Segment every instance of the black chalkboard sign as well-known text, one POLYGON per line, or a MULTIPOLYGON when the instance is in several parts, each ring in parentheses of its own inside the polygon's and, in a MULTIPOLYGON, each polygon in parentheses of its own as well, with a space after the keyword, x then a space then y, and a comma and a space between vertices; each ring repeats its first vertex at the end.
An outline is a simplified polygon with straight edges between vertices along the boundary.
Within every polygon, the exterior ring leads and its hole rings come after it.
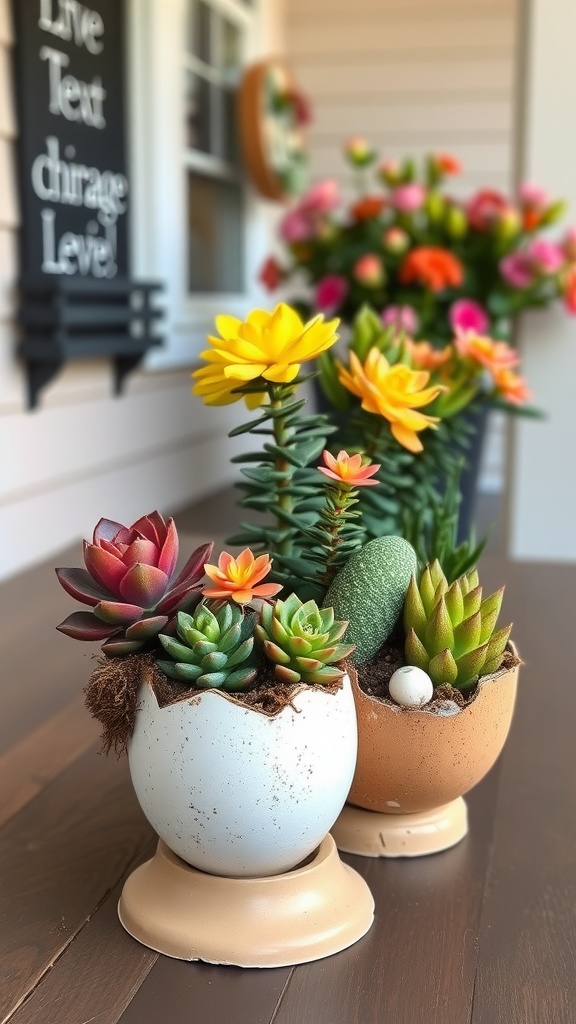
POLYGON ((87 5, 76 0, 14 0, 14 12, 16 31, 16 73, 20 137, 19 144, 20 188, 23 222, 21 245, 21 264, 24 275, 79 276, 103 281, 128 274, 127 220, 129 189, 125 150, 124 43, 124 4, 119 0, 91 0, 87 5))
POLYGON ((128 220, 130 196, 125 140, 125 53, 124 0, 12 0, 16 32, 15 73, 19 131, 19 187, 22 216, 20 236, 21 290, 20 324, 24 333, 17 352, 28 364, 29 405, 35 406, 39 392, 68 359, 107 356, 114 360, 116 392, 120 392, 125 376, 137 366, 147 349, 160 343, 152 325, 160 314, 150 301, 160 284, 130 281, 128 220))

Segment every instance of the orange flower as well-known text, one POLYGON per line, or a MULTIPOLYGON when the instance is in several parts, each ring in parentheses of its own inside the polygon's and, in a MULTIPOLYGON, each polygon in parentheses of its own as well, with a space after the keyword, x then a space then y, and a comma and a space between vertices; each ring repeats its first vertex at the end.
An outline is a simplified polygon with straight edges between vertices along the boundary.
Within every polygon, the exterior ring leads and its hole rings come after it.
POLYGON ((352 456, 343 450, 339 452, 336 458, 325 449, 323 456, 325 466, 318 466, 319 471, 332 480, 349 487, 370 486, 377 485, 379 481, 370 479, 380 468, 380 464, 372 464, 368 461, 364 462, 362 454, 358 453, 352 456))
POLYGON ((457 175, 461 173, 462 169, 461 162, 454 156, 451 154, 444 153, 440 154, 436 154, 435 159, 436 164, 440 170, 445 174, 457 175))
POLYGON ((362 197, 351 208, 351 212, 356 221, 362 221, 377 217, 384 208, 386 204, 386 199, 382 196, 375 195, 362 197))
POLYGON ((470 332, 463 332, 458 334, 455 340, 455 347, 460 356, 473 360, 493 374, 500 370, 509 369, 519 364, 519 357, 516 351, 505 342, 499 342, 483 336, 477 336, 470 332))
POLYGON ((493 379, 497 390, 504 399, 509 402, 516 405, 521 405, 528 401, 533 397, 533 393, 528 387, 525 380, 511 369, 505 367, 501 367, 493 371, 493 379))
POLYGON ((523 229, 528 232, 535 231, 541 224, 543 217, 543 211, 528 207, 521 212, 523 229))
POLYGON ((422 341, 416 342, 410 339, 404 339, 404 343, 413 366, 418 369, 433 371, 440 368, 450 361, 453 354, 453 349, 451 345, 446 346, 442 349, 436 349, 427 341, 422 341))
POLYGON ((202 592, 205 597, 220 599, 231 599, 240 604, 247 604, 255 597, 267 598, 276 595, 283 587, 279 584, 269 584, 257 585, 270 572, 272 565, 269 554, 263 554, 255 558, 251 550, 246 547, 235 560, 227 551, 220 555, 217 566, 209 564, 204 565, 205 574, 218 586, 204 588, 202 592))
POLYGON ((463 281, 463 268, 459 260, 448 251, 438 247, 417 247, 407 254, 400 268, 399 279, 404 284, 417 283, 434 291, 441 291, 448 287, 458 287, 463 281))
POLYGON ((385 357, 377 348, 372 347, 363 366, 354 352, 350 352, 350 369, 338 364, 339 379, 343 386, 361 399, 361 406, 368 412, 384 417, 390 424, 391 432, 398 442, 412 452, 421 451, 423 447, 416 433, 436 424, 439 419, 416 411, 417 407, 423 406, 431 402, 446 388, 439 385, 426 388, 430 374, 424 371, 414 371, 404 364, 390 365, 385 357))

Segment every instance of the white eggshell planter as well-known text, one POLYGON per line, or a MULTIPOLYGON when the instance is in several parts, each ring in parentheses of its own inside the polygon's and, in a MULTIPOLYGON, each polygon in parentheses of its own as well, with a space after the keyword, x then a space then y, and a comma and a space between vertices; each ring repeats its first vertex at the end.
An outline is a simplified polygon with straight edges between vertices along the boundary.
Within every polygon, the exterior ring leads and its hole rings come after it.
POLYGON ((140 805, 153 828, 172 851, 196 869, 231 878, 272 876, 293 869, 315 851, 336 820, 346 800, 354 773, 357 751, 357 728, 354 701, 349 680, 345 675, 342 688, 333 694, 316 687, 303 687, 294 694, 293 703, 272 717, 245 706, 221 691, 206 691, 197 697, 161 708, 149 683, 142 684, 134 732, 129 745, 130 773, 140 805))

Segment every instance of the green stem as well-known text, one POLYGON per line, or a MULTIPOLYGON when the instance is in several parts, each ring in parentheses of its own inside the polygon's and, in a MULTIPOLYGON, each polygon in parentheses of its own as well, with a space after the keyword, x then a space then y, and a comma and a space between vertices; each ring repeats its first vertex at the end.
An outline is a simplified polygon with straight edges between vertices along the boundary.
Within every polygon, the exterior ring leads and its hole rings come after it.
MULTIPOLYGON (((291 494, 285 491, 291 486, 294 469, 292 464, 280 456, 276 456, 274 467, 276 472, 285 474, 284 478, 276 481, 276 502, 278 506, 288 513, 292 513, 294 509, 294 502, 291 494)), ((285 417, 276 415, 273 419, 273 433, 276 446, 283 448, 287 445, 290 439, 291 431, 287 425, 285 417)), ((294 391, 272 386, 270 390, 270 399, 272 408, 276 410, 282 410, 292 397, 294 391)), ((293 545, 290 537, 277 544, 276 554, 291 556, 293 550, 293 545)), ((286 532, 287 526, 283 520, 277 517, 277 528, 286 532)))
POLYGON ((342 542, 341 535, 341 530, 346 521, 344 514, 357 500, 357 491, 351 488, 337 487, 329 490, 333 495, 333 507, 327 506, 322 510, 321 516, 325 521, 320 528, 326 533, 326 541, 324 545, 325 557, 325 563, 324 570, 319 574, 318 579, 321 585, 327 588, 338 571, 339 565, 339 548, 342 542))

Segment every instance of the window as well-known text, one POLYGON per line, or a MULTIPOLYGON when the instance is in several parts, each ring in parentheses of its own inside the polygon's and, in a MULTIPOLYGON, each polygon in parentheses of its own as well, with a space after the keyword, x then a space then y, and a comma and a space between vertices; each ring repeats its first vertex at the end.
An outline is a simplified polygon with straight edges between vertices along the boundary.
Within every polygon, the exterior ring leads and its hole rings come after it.
POLYGON ((243 36, 245 13, 241 0, 221 6, 218 0, 187 0, 187 20, 185 64, 185 154, 188 234, 187 277, 188 291, 193 294, 242 292, 244 277, 244 193, 236 128, 235 95, 243 63, 243 36))
POLYGON ((159 369, 191 364, 204 346, 206 334, 213 331, 215 313, 224 312, 242 317, 260 297, 257 273, 269 248, 270 209, 249 186, 241 167, 236 126, 236 89, 244 67, 268 49, 268 25, 277 26, 274 0, 128 0, 130 60, 129 98, 131 217, 133 276, 163 282, 165 314, 163 329, 166 345, 147 356, 146 367, 159 369), (262 27, 266 7, 266 32, 262 27))

